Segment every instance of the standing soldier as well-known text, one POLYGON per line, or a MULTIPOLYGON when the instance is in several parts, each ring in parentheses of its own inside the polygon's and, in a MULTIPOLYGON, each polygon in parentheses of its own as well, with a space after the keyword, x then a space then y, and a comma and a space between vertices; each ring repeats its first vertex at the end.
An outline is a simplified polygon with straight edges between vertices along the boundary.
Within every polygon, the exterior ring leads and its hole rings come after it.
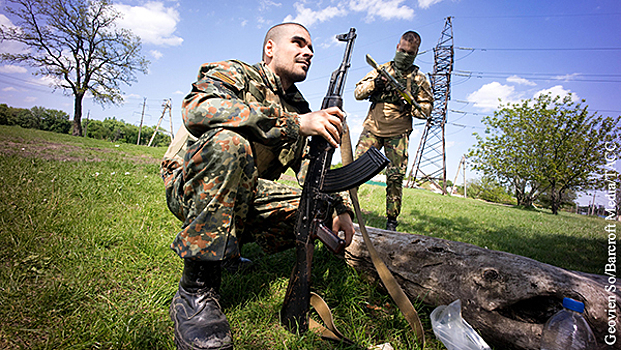
POLYGON ((356 157, 362 156, 372 145, 378 149, 385 148, 385 154, 391 162, 386 169, 386 210, 387 220, 386 229, 395 231, 397 226, 397 218, 401 210, 403 180, 407 170, 408 158, 409 137, 412 130, 412 117, 425 120, 429 117, 433 107, 433 97, 430 84, 426 77, 413 62, 418 52, 421 41, 419 34, 410 30, 403 34, 396 48, 396 53, 393 60, 380 66, 386 69, 409 93, 420 106, 421 110, 407 103, 399 92, 387 83, 386 79, 374 69, 355 85, 355 99, 360 100, 369 99, 371 104, 368 114, 363 124, 363 129, 356 148, 356 157))
MULTIPOLYGON (((175 342, 178 349, 233 349, 233 342, 229 324, 221 309, 219 292, 222 262, 240 261, 240 245, 245 241, 255 241, 268 253, 277 252, 295 245, 295 221, 301 190, 274 182, 288 167, 300 172, 308 136, 320 136, 336 147, 340 141, 344 114, 338 107, 312 112, 294 83, 305 80, 313 55, 312 39, 307 29, 299 24, 285 23, 273 27, 267 32, 263 47, 263 61, 252 66, 237 60, 203 64, 190 93, 184 98, 182 115, 184 124, 164 157, 161 172, 165 185, 168 208, 184 223, 171 247, 185 263, 178 290, 171 303, 170 315, 174 323, 175 342)), ((346 244, 351 243, 354 231, 351 210, 339 196, 335 205, 336 214, 332 223, 333 232, 344 231, 346 244)))

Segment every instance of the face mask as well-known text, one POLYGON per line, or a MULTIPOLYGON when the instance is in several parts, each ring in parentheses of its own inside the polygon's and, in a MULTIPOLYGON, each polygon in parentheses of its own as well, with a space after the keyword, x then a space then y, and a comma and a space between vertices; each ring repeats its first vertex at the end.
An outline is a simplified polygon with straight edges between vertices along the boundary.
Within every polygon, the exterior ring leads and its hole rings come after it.
POLYGON ((412 55, 404 52, 397 51, 394 58, 394 62, 397 69, 404 70, 405 70, 411 66, 412 66, 416 55, 412 55))

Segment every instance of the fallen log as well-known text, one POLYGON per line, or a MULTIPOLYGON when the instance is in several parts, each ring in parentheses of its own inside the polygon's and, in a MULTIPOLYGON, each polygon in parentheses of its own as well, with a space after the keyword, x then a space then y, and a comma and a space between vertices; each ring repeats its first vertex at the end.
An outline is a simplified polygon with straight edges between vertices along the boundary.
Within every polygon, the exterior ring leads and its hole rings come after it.
MULTIPOLYGON (((430 306, 447 305, 457 299, 461 299, 463 318, 475 328, 488 343, 498 349, 538 350, 543 325, 561 306, 563 297, 570 297, 585 302, 585 316, 595 334, 599 349, 621 349, 621 333, 617 319, 621 312, 619 305, 621 294, 618 290, 607 292, 611 289, 608 277, 563 269, 514 254, 486 249, 469 244, 413 234, 394 232, 369 227, 367 229, 376 249, 401 286, 412 301, 419 300, 430 306)), ((357 226, 356 235, 346 254, 347 263, 370 278, 378 278, 357 226)))

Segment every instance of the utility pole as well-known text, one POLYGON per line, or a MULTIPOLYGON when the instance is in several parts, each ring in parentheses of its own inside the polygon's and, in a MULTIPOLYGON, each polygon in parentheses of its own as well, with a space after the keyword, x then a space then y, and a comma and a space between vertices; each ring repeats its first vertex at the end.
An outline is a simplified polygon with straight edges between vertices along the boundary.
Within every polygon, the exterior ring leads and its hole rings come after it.
POLYGON ((159 129, 161 123, 165 114, 166 110, 171 108, 170 104, 170 100, 166 100, 166 101, 163 105, 164 108, 160 117, 158 120, 157 126, 156 126, 152 136, 148 144, 148 147, 150 147, 159 129))
POLYGON ((434 49, 434 65, 433 74, 429 74, 434 97, 434 107, 426 124, 408 179, 407 187, 415 187, 417 178, 424 182, 430 182, 442 190, 443 194, 447 194, 446 189, 446 161, 445 138, 445 127, 450 96, 450 83, 454 60, 453 35, 451 17, 447 17, 441 37, 437 45, 434 49), (442 187, 437 183, 442 181, 442 187))
POLYGON ((449 194, 452 195, 456 188, 456 183, 460 170, 462 167, 463 164, 464 185, 464 193, 465 191, 465 186, 466 188, 465 179, 465 156, 462 156, 462 157, 458 165, 456 174, 452 185, 451 190, 449 194))
POLYGON ((174 137, 173 131, 174 132, 172 120, 172 101, 170 98, 168 101, 169 108, 168 111, 169 111, 170 127, 170 134, 171 142, 173 141, 174 137))
POLYGON ((143 124, 144 115, 146 103, 147 98, 145 97, 143 102, 143 106, 142 111, 140 124, 139 129, 138 137, 137 141, 137 145, 141 144, 140 143, 141 135, 141 131, 143 124))
POLYGON ((464 155, 463 161, 464 159, 463 166, 463 172, 464 190, 464 198, 467 198, 467 191, 466 174, 466 160, 464 155))

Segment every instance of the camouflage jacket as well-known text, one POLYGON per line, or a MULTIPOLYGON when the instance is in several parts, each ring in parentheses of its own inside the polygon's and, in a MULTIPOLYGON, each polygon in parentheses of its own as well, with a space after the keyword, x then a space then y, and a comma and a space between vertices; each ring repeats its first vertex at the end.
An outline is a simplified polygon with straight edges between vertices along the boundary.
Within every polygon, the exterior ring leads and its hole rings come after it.
POLYGON ((354 95, 357 100, 369 99, 372 103, 363 126, 377 136, 386 137, 401 135, 412 131, 412 118, 425 119, 430 116, 433 106, 433 96, 430 84, 425 75, 419 71, 417 66, 413 65, 409 71, 404 74, 396 71, 391 61, 381 65, 403 85, 420 105, 423 111, 422 112, 412 106, 404 104, 400 95, 396 90, 390 88, 388 82, 385 88, 380 91, 376 90, 374 81, 378 74, 376 70, 370 72, 356 84, 354 95))
POLYGON ((246 137, 253 145, 253 150, 260 178, 275 180, 289 167, 299 172, 301 157, 306 141, 299 133, 299 114, 310 112, 309 105, 294 85, 287 91, 282 90, 279 78, 261 63, 251 66, 240 61, 224 61, 204 64, 200 69, 197 81, 192 86, 192 91, 185 98, 182 105, 182 115, 185 127, 194 137, 199 137, 207 130, 215 128, 225 128, 233 130, 246 137))
MULTIPOLYGON (((200 69, 197 81, 192 86, 192 90, 185 98, 182 104, 182 116, 185 128, 193 137, 198 138, 207 130, 214 128, 225 128, 233 130, 246 137, 252 144, 259 177, 270 180, 276 180, 290 167, 298 174, 298 183, 303 184, 308 162, 303 160, 307 147, 307 139, 299 134, 299 115, 310 112, 309 104, 294 85, 285 92, 282 88, 279 77, 261 62, 252 66, 237 60, 220 62, 203 64, 200 69)), ((342 194, 335 205, 337 213, 349 212, 353 217, 348 196, 342 194)))

